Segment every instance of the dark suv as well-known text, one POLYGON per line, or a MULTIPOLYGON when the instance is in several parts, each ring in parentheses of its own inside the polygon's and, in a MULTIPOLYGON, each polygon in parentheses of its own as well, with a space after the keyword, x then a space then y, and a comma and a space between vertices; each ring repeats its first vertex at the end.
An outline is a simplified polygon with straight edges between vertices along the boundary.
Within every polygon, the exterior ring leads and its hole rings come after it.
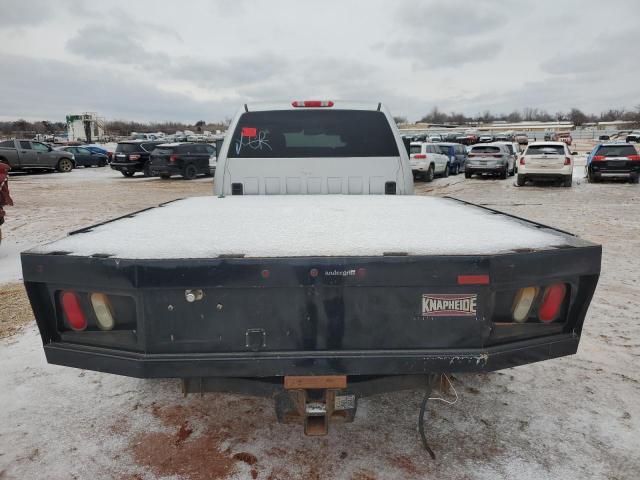
POLYGON ((151 176, 149 168, 150 153, 156 146, 164 142, 158 141, 139 141, 133 140, 129 141, 119 142, 114 154, 110 165, 112 169, 120 171, 126 177, 132 177, 135 173, 140 171, 144 173, 144 176, 151 176))
POLYGON ((209 162, 210 156, 215 154, 216 150, 214 146, 208 144, 188 143, 165 143, 157 146, 151 153, 150 170, 151 174, 166 179, 173 175, 180 175, 184 178, 190 180, 194 179, 199 174, 210 175, 209 162))
POLYGON ((615 143, 605 143, 597 145, 588 156, 587 161, 587 168, 588 180, 590 183, 597 182, 605 178, 620 177, 628 178, 633 183, 639 183, 640 175, 640 156, 633 145, 626 143, 617 142, 615 143))

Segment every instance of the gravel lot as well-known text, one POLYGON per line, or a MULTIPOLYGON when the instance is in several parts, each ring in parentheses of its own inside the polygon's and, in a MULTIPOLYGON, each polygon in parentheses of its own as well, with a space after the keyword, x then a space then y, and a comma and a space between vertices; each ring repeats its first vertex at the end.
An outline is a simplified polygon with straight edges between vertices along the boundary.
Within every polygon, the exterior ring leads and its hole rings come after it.
POLYGON ((212 194, 212 179, 164 181, 139 177, 127 179, 105 168, 76 170, 68 174, 15 175, 10 179, 15 206, 9 209, 0 256, 0 336, 11 335, 0 340, 0 479, 66 479, 109 478, 144 479, 301 478, 389 479, 394 478, 483 479, 506 478, 531 479, 638 479, 640 473, 640 375, 636 366, 640 358, 640 259, 640 187, 625 183, 587 184, 577 167, 572 189, 550 186, 515 187, 512 180, 464 179, 462 175, 416 185, 419 194, 454 196, 567 230, 604 246, 602 276, 585 324, 580 350, 577 355, 485 375, 455 375, 454 384, 461 398, 455 406, 432 403, 427 430, 438 459, 432 461, 421 448, 416 425, 421 392, 415 391, 382 395, 361 401, 355 423, 333 425, 327 437, 305 438, 299 425, 277 425, 271 401, 216 393, 183 398, 177 380, 141 380, 47 365, 19 280, 18 251, 64 235, 67 231, 176 198, 212 194), (19 324, 24 324, 18 333, 11 334, 19 324))

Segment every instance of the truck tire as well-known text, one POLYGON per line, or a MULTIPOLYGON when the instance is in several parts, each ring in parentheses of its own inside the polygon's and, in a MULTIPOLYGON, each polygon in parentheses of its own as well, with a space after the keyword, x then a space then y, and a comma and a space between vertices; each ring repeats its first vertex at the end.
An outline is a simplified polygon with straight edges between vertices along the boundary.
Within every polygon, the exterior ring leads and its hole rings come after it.
POLYGON ((445 167, 445 169, 443 175, 446 179, 449 176, 450 172, 450 165, 448 162, 445 167))
POLYGON ((453 175, 458 175, 460 172, 460 166, 457 162, 453 170, 453 175))
POLYGON ((565 175, 563 179, 563 187, 571 187, 572 185, 572 175, 565 175))
POLYGON ((70 159, 66 158, 61 158, 58 162, 56 168, 56 170, 63 173, 67 173, 73 170, 74 166, 72 161, 70 159))
POLYGON ((427 182, 432 182, 434 178, 434 166, 435 165, 431 164, 428 169, 427 171, 424 175, 424 181, 427 182))
POLYGON ((526 182, 525 176, 519 175, 516 178, 516 182, 517 186, 524 186, 526 182))
POLYGON ((152 175, 150 169, 150 162, 148 159, 144 164, 143 169, 143 173, 144 177, 151 177, 152 175))
POLYGON ((504 171, 499 174, 499 178, 502 179, 506 179, 508 176, 508 166, 507 166, 504 171))
POLYGON ((135 172, 127 171, 121 171, 121 174, 125 177, 130 178, 134 176, 135 172))
POLYGON ((472 177, 472 173, 469 171, 465 169, 465 178, 468 179, 472 177))
POLYGON ((587 175, 587 179, 588 183, 597 183, 599 180, 590 170, 587 175))
POLYGON ((192 180, 196 178, 197 174, 197 169, 195 165, 190 163, 183 167, 182 174, 181 172, 182 177, 188 180, 192 180))

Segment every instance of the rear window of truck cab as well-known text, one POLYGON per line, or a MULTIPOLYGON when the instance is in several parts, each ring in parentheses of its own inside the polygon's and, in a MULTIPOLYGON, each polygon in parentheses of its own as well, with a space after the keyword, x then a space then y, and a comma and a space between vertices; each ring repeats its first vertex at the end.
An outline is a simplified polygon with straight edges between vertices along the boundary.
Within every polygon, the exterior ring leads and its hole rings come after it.
POLYGON ((562 145, 529 145, 525 155, 541 155, 545 154, 556 155, 565 155, 565 147, 562 145))
POLYGON ((633 145, 603 145, 597 150, 596 155, 600 155, 608 157, 622 157, 639 154, 638 153, 633 145))
POLYGON ((410 148, 410 154, 417 154, 421 153, 421 149, 422 149, 421 145, 411 145, 410 148))
POLYGON ((232 137, 228 153, 228 158, 300 158, 323 157, 398 157, 399 153, 395 137, 384 112, 374 111, 344 110, 283 110, 273 111, 249 112, 242 114, 232 137))

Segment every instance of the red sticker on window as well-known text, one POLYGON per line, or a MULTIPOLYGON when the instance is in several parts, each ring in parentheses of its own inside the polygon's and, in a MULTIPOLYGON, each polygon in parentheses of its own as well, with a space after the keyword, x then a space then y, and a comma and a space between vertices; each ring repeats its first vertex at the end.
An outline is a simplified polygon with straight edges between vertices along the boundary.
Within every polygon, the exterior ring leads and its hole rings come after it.
POLYGON ((245 137, 256 137, 257 135, 257 129, 255 128, 247 127, 243 127, 242 130, 242 136, 245 137))

